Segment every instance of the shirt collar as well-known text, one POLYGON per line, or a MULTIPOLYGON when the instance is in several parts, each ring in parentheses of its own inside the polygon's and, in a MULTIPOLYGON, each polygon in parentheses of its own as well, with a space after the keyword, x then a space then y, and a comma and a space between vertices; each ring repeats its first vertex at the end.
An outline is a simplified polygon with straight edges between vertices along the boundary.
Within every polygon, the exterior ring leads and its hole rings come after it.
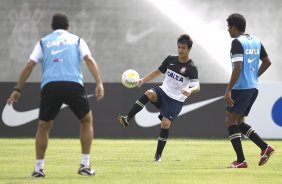
POLYGON ((58 32, 59 33, 67 32, 67 30, 62 29, 58 29, 53 31, 56 33, 58 32))

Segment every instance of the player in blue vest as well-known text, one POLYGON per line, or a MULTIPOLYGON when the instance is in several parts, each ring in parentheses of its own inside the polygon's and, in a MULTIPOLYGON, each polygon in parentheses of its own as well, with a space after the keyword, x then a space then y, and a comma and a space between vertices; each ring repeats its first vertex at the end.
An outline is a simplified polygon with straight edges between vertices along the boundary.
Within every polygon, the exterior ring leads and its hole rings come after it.
POLYGON ((19 100, 21 90, 37 63, 41 63, 42 67, 41 95, 39 117, 39 122, 36 135, 36 163, 34 172, 32 173, 32 177, 45 177, 44 166, 44 158, 47 147, 49 134, 53 121, 57 115, 63 103, 68 105, 72 111, 80 121, 81 161, 80 166, 78 170, 78 174, 85 175, 94 175, 95 171, 90 166, 90 153, 93 136, 93 126, 92 113, 88 102, 83 83, 83 77, 80 66, 84 59, 91 73, 96 81, 96 89, 95 93, 97 100, 101 100, 104 95, 104 87, 99 72, 97 64, 93 57, 85 41, 81 38, 68 32, 69 25, 67 15, 60 13, 55 13, 52 19, 52 25, 53 32, 44 37, 37 43, 25 67, 24 68, 14 89, 8 100, 8 104, 11 105, 19 100))
POLYGON ((261 153, 259 163, 259 167, 266 163, 271 155, 274 151, 274 148, 263 141, 253 128, 246 123, 244 118, 248 115, 251 108, 258 94, 258 77, 262 75, 268 68, 272 64, 265 49, 261 42, 255 37, 249 34, 245 34, 246 22, 245 18, 241 15, 237 13, 233 13, 227 19, 229 35, 235 39, 232 41, 231 52, 232 72, 230 82, 228 83, 224 97, 226 102, 226 123, 228 127, 229 138, 238 158, 227 168, 247 168, 248 166, 246 161, 244 155, 241 143, 241 133, 248 137, 251 140, 261 149, 261 153), (261 66, 260 61, 262 61, 261 66))

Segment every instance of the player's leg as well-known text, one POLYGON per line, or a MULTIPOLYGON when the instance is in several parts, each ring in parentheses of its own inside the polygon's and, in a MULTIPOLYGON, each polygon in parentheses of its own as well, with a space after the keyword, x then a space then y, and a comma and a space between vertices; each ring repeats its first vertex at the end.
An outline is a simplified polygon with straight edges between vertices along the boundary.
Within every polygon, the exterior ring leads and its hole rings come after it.
POLYGON ((44 166, 44 160, 47 147, 48 143, 49 133, 52 127, 53 123, 53 121, 48 121, 40 120, 38 124, 37 130, 35 138, 35 142, 36 158, 35 170, 34 171, 32 174, 32 177, 45 177, 44 166))
POLYGON ((250 89, 249 92, 251 96, 248 107, 247 108, 244 113, 244 116, 241 116, 239 120, 239 128, 240 132, 244 134, 246 136, 253 142, 261 149, 261 158, 259 162, 259 164, 260 166, 266 163, 271 155, 274 151, 274 148, 266 143, 255 131, 251 126, 245 123, 245 119, 244 117, 248 115, 250 111, 252 106, 256 99, 258 94, 258 90, 256 89, 250 89))
POLYGON ((93 137, 93 126, 92 113, 90 110, 85 116, 84 118, 80 120, 80 133, 81 151, 81 161, 80 166, 78 170, 78 174, 85 175, 93 175, 95 174, 95 170, 91 169, 90 164, 90 154, 93 137))
MULTIPOLYGON (((93 128, 92 113, 90 110, 85 116, 84 118, 80 120, 80 134, 81 150, 82 154, 87 155, 91 154, 90 153, 93 137, 93 128)), ((89 165, 89 160, 84 160, 82 164, 87 165, 89 165)))
POLYGON ((129 121, 140 111, 142 110, 149 101, 155 102, 157 99, 157 95, 155 91, 151 89, 149 90, 147 90, 135 103, 130 110, 126 116, 121 116, 123 115, 118 116, 118 121, 123 127, 127 127, 129 125, 129 121))
POLYGON ((66 93, 69 94, 65 96, 64 101, 65 103, 69 105, 69 106, 72 111, 80 121, 80 131, 81 153, 81 159, 80 166, 78 170, 78 174, 85 175, 90 175, 90 176, 95 174, 95 170, 91 169, 90 164, 90 156, 91 148, 93 137, 93 119, 88 100, 85 94, 85 90, 84 87, 79 84, 75 83, 71 83, 73 84, 68 84, 68 87, 66 93))
POLYGON ((253 128, 249 125, 245 123, 244 118, 243 116, 240 120, 239 128, 240 132, 244 134, 246 136, 253 142, 261 149, 261 151, 265 150, 267 147, 267 145, 257 133, 256 133, 254 128, 253 128))
POLYGON ((41 92, 40 106, 39 113, 39 122, 35 138, 36 161, 34 173, 33 171, 32 176, 33 177, 45 177, 44 168, 44 161, 45 153, 47 149, 49 134, 53 124, 53 121, 59 112, 62 102, 58 99, 58 95, 55 90, 57 86, 53 83, 50 83, 45 85, 41 92))
POLYGON ((156 107, 160 107, 160 113, 159 118, 161 121, 161 127, 160 134, 159 134, 157 147, 154 160, 157 161, 161 161, 161 157, 169 136, 169 131, 171 124, 177 117, 181 111, 183 103, 183 102, 178 101, 173 99, 169 97, 159 88, 157 90, 156 88, 157 98, 157 102, 153 103, 156 107))
POLYGON ((259 166, 260 166, 264 165, 269 159, 270 157, 274 152, 275 151, 273 147, 272 146, 267 144, 255 131, 251 126, 247 124, 242 121, 239 126, 240 131, 245 135, 261 149, 260 157, 259 164, 258 162, 259 166))
POLYGON ((168 138, 169 136, 169 130, 171 123, 172 122, 168 119, 164 117, 163 116, 161 123, 161 128, 160 133, 158 139, 157 147, 154 159, 156 161, 161 161, 161 156, 165 146, 168 138))
POLYGON ((240 115, 226 111, 226 122, 228 129, 229 134, 229 138, 230 140, 237 157, 237 160, 232 163, 229 167, 232 168, 246 168, 247 166, 247 162, 246 164, 245 159, 241 142, 241 135, 238 124, 237 123, 239 119, 240 115))
MULTIPOLYGON (((237 168, 245 168, 244 165, 239 163, 243 163, 245 159, 244 156, 241 143, 241 135, 240 126, 239 126, 243 118, 243 117, 247 115, 256 97, 257 90, 255 89, 247 89, 245 90, 232 90, 232 98, 234 101, 234 105, 231 107, 226 107, 226 122, 228 127, 229 135, 230 140, 237 155, 237 159, 238 167, 234 163, 230 166, 232 167, 232 165, 237 168)), ((247 168, 247 163, 246 166, 247 168)))

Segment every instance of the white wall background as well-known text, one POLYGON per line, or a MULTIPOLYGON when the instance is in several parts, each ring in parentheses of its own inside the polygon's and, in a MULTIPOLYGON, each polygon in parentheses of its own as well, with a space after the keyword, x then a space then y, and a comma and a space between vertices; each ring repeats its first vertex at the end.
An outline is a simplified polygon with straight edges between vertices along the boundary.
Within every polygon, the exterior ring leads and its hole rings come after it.
MULTIPOLYGON (((282 82, 281 74, 282 64, 280 60, 282 20, 282 1, 276 0, 250 0, 246 1, 242 0, 233 1, 229 0, 200 0, 196 1, 188 0, 174 0, 173 2, 179 5, 188 16, 173 20, 148 0, 47 0, 27 0, 23 1, 15 0, 0 0, 0 53, 1 57, 0 66, 0 81, 16 81, 36 42, 51 31, 50 26, 52 14, 58 11, 63 11, 69 15, 70 23, 70 31, 79 35, 87 41, 93 54, 99 65, 104 82, 120 82, 121 73, 126 69, 132 68, 138 71, 140 75, 144 75, 159 66, 167 54, 177 54, 176 39, 181 33, 189 33, 194 40, 194 45, 192 51, 192 59, 197 63, 201 82, 210 83, 223 83, 228 82, 231 69, 229 61, 229 52, 231 40, 227 31, 226 17, 235 11, 244 14, 247 20, 247 32, 260 38, 268 52, 273 64, 267 73, 261 77, 261 81, 268 82, 282 82)), ((40 65, 28 80, 35 82, 40 81, 40 65)), ((83 69, 86 82, 94 81, 84 65, 83 69)), ((168 3, 164 0, 163 4, 168 3)))

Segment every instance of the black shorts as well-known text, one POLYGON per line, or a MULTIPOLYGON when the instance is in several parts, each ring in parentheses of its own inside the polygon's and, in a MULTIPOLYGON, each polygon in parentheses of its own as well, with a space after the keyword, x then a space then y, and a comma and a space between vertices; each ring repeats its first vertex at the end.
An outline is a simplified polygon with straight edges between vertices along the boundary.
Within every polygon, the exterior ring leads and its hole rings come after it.
POLYGON ((90 111, 89 103, 85 94, 85 90, 84 87, 77 83, 73 82, 50 82, 44 86, 41 92, 40 108, 39 115, 39 119, 42 120, 47 121, 54 120, 57 115, 59 112, 62 105, 64 104, 68 105, 77 118, 80 120, 90 111))
POLYGON ((164 91, 159 87, 152 88, 152 90, 156 92, 157 96, 157 101, 155 102, 151 102, 156 108, 160 109, 159 119, 162 120, 163 117, 165 117, 171 121, 172 122, 175 120, 181 111, 183 104, 184 103, 173 99, 166 95, 164 91))
POLYGON ((234 106, 232 107, 226 107, 226 109, 227 111, 245 116, 247 116, 249 113, 252 106, 256 99, 258 94, 258 90, 254 88, 255 89, 249 89, 237 90, 233 89, 231 93, 231 96, 234 101, 234 106))

